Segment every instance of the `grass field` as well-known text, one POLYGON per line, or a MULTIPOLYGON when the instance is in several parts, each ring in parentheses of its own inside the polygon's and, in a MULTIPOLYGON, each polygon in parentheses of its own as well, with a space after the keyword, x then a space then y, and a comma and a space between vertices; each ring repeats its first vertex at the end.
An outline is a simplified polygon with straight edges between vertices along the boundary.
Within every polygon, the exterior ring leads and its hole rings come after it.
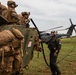
MULTIPOLYGON (((73 38, 61 39, 62 43, 62 47, 59 54, 57 62, 60 61, 58 64, 58 65, 60 69, 62 74, 60 75, 76 75, 76 37, 73 38)), ((32 60, 30 62, 28 71, 26 68, 25 71, 25 75, 51 75, 51 73, 50 69, 45 63, 45 61, 44 61, 42 52, 39 53, 39 58, 38 56, 38 52, 34 51, 34 56, 32 60)), ((48 49, 46 44, 44 44, 45 53, 48 64, 49 62, 49 49, 48 49)))

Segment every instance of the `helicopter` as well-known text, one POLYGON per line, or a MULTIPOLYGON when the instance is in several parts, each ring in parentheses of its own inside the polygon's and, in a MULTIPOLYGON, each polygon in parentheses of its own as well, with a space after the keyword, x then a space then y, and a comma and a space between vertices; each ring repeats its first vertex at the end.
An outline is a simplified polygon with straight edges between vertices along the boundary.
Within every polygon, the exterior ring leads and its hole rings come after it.
MULTIPOLYGON (((12 28, 16 28, 17 29, 22 33, 24 37, 24 41, 23 46, 21 52, 22 50, 22 56, 23 62, 22 67, 25 68, 27 67, 30 61, 33 57, 34 46, 35 42, 35 38, 38 33, 37 34, 36 28, 26 28, 25 26, 13 24, 8 24, 8 20, 7 20, 2 16, 0 14, 0 28, 1 32, 3 30, 10 30, 10 32, 12 28), (29 42, 31 42, 30 46, 29 43, 29 42), (31 40, 30 41, 30 39, 31 39, 31 40)), ((2 74, 1 73, 1 75, 2 75, 2 74)), ((3 75, 4 75, 4 74, 3 73, 3 75)))
MULTIPOLYGON (((76 33, 75 25, 76 27, 76 25, 73 24, 71 19, 69 19, 71 24, 71 26, 65 29, 57 30, 58 31, 67 30, 68 29, 67 33, 65 34, 57 34, 56 32, 56 36, 59 38, 66 37, 70 37, 72 35, 73 29, 75 32, 76 33)), ((42 41, 45 42, 46 39, 49 40, 51 36, 50 33, 47 33, 48 30, 44 30, 46 31, 41 31, 40 33, 42 41)), ((63 27, 61 26, 59 27, 55 27, 58 28, 63 27)), ((48 29, 51 30, 52 32, 52 29, 48 29)), ((55 29, 54 27, 53 29, 55 29)))

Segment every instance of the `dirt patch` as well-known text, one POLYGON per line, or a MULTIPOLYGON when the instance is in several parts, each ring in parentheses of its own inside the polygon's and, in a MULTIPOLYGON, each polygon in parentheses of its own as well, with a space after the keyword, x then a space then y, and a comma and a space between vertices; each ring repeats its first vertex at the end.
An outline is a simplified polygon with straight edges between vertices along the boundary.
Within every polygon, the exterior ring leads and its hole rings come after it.
POLYGON ((72 62, 70 62, 71 65, 76 68, 76 61, 72 62))

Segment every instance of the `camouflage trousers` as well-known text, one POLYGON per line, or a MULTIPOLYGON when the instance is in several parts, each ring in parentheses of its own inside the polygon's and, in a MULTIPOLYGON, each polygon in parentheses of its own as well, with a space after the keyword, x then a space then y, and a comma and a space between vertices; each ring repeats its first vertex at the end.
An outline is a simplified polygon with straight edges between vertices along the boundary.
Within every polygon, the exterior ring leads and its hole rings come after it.
POLYGON ((13 67, 14 71, 19 71, 17 72, 22 73, 23 70, 22 65, 22 59, 21 54, 19 54, 14 57, 13 67))
POLYGON ((23 72, 22 65, 22 59, 20 54, 17 55, 13 56, 15 57, 11 56, 4 59, 4 64, 3 66, 1 60, 0 63, 0 75, 11 75, 11 74, 16 72, 17 70, 20 74, 21 73, 23 72))
POLYGON ((10 57, 8 57, 4 58, 4 63, 3 65, 1 59, 0 62, 0 75, 10 75, 13 69, 13 64, 12 66, 14 59, 11 55, 10 57))

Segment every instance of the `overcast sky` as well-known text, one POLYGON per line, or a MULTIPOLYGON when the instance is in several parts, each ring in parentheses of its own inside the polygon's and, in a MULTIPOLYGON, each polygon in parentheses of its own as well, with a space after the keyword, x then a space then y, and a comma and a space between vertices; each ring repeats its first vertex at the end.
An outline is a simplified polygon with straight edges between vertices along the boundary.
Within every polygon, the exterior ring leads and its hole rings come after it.
MULTIPOLYGON (((59 26, 63 26, 63 28, 66 28, 70 26, 71 25, 69 19, 70 17, 72 20, 74 25, 75 23, 76 25, 76 0, 14 0, 18 5, 18 7, 16 9, 17 13, 19 14, 24 11, 29 11, 31 13, 30 17, 33 18, 34 21, 39 29, 40 30, 44 30, 52 28, 59 26)), ((6 5, 8 0, 0 0, 2 4, 6 5)))

